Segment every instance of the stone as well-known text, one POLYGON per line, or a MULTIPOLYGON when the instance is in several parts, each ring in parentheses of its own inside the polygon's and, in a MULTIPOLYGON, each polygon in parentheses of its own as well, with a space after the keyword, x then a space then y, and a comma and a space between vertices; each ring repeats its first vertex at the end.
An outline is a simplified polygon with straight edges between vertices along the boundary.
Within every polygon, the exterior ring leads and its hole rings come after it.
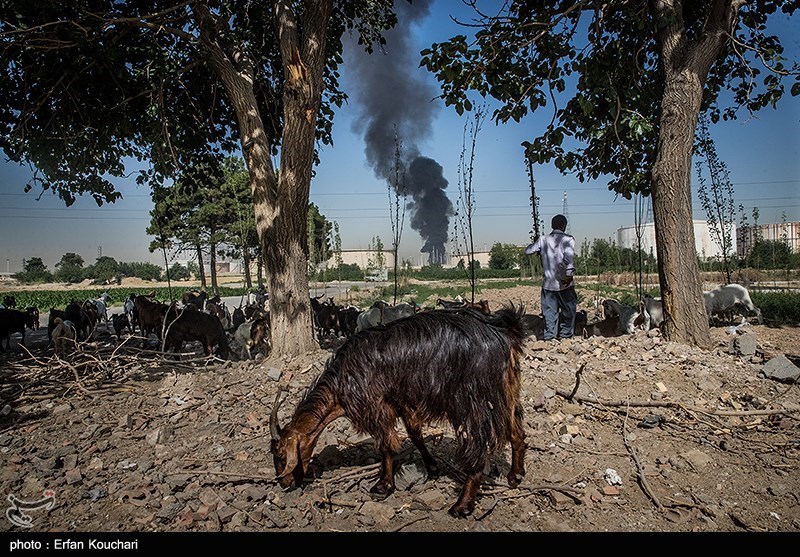
POLYGON ((690 464, 694 469, 699 470, 710 464, 713 460, 708 454, 696 449, 692 449, 679 455, 690 464))
POLYGON ((438 489, 434 488, 415 495, 413 500, 421 505, 422 508, 435 511, 443 509, 447 504, 447 500, 444 494, 438 489))
POLYGON ((426 481, 427 477, 427 473, 423 465, 415 462, 402 464, 397 473, 395 479, 396 485, 396 489, 403 491, 408 490, 415 485, 426 481))
POLYGON ((559 434, 561 435, 568 434, 574 437, 575 436, 580 435, 580 429, 578 426, 566 424, 562 424, 559 429, 559 434))
POLYGON ((762 372, 766 378, 784 382, 795 382, 800 376, 800 369, 790 360, 784 354, 778 354, 763 365, 762 372))
POLYGON ((83 478, 80 468, 75 468, 68 470, 65 474, 65 479, 67 484, 72 485, 80 482, 83 478))
POLYGON ((53 415, 57 416, 67 414, 73 410, 72 406, 69 403, 60 405, 54 407, 52 411, 53 415))
POLYGON ((389 505, 384 503, 372 501, 368 501, 363 504, 359 510, 359 513, 372 519, 376 523, 385 523, 389 521, 394 517, 395 513, 394 509, 389 505))
POLYGON ((753 333, 746 333, 735 336, 732 340, 732 348, 734 353, 743 356, 751 356, 755 354, 757 349, 757 336, 753 333))
POLYGON ((254 501, 261 501, 267 499, 270 493, 270 490, 262 486, 258 485, 251 485, 244 490, 244 494, 250 499, 254 501))
POLYGON ((147 443, 153 446, 166 444, 169 441, 173 434, 172 428, 165 426, 161 426, 147 434, 145 439, 147 443))

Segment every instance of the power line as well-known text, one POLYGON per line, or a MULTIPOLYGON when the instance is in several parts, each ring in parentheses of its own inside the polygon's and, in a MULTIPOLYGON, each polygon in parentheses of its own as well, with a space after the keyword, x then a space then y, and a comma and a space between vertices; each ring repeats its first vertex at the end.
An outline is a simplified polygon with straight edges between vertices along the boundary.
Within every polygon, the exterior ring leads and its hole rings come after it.
MULTIPOLYGON (((54 219, 61 220, 132 220, 151 221, 150 217, 103 216, 37 215, 0 215, 1 219, 50 220, 54 219)), ((355 209, 349 210, 356 214, 339 216, 330 212, 343 209, 335 208, 329 209, 325 217, 329 220, 336 220, 354 218, 388 218, 388 215, 365 215, 364 211, 385 211, 385 208, 355 209)), ((528 212, 495 213, 483 214, 480 209, 518 209, 520 206, 489 206, 481 208, 477 206, 476 217, 506 217, 529 216, 528 212)), ((572 216, 612 215, 628 214, 631 208, 620 206, 620 210, 600 211, 572 211, 572 216)), ((779 204, 781 205, 759 206, 760 209, 792 209, 800 207, 800 205, 793 205, 779 204)), ((606 204, 584 204, 579 207, 604 207, 606 204)), ((547 203, 544 207, 554 208, 559 206, 547 203)))
MULTIPOLYGON (((386 191, 374 192, 317 192, 311 191, 310 196, 354 196, 377 195, 386 196, 386 191)), ((740 182, 732 184, 736 186, 760 185, 777 184, 800 184, 800 180, 771 180, 767 181, 740 182)), ((529 190, 523 188, 519 189, 476 189, 474 193, 519 193, 528 192, 529 190)), ((583 191, 592 190, 597 191, 610 191, 606 186, 582 186, 576 189, 583 191)), ((151 198, 151 194, 123 194, 122 199, 135 198, 151 198)), ((0 192, 1 196, 20 196, 31 197, 39 194, 25 193, 16 193, 0 192)), ((562 187, 557 188, 541 188, 536 191, 551 192, 563 191, 562 187)), ((774 199, 783 199, 781 198, 771 198, 774 199)), ((758 200, 762 198, 751 199, 758 200)))

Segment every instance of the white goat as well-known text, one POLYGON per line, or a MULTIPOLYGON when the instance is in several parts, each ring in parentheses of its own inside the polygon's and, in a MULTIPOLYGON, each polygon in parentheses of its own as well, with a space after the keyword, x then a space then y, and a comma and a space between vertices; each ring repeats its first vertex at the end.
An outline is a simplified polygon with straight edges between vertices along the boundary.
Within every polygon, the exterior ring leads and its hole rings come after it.
POLYGON ((621 332, 632 334, 634 331, 638 321, 642 321, 643 317, 637 307, 628 306, 614 299, 604 299, 603 304, 604 316, 607 318, 619 317, 619 328, 621 332))
POLYGON ((763 323, 761 311, 752 302, 748 291, 745 287, 738 284, 728 284, 715 289, 711 291, 706 291, 703 293, 706 311, 710 323, 714 315, 719 315, 731 322, 734 308, 738 305, 746 308, 748 314, 755 314, 759 324, 763 323))
POLYGON ((101 319, 105 322, 109 321, 107 310, 108 304, 108 300, 109 296, 108 292, 104 292, 100 297, 92 301, 98 311, 99 317, 101 319))
POLYGON ((661 298, 655 298, 649 295, 645 295, 642 300, 644 307, 644 330, 648 331, 654 328, 659 328, 663 322, 663 306, 661 298))
POLYGON ((55 327, 52 332, 52 338, 54 345, 55 353, 59 356, 64 356, 76 348, 77 331, 73 323, 68 320, 57 317, 54 319, 55 327))
POLYGON ((260 347, 267 349, 269 348, 269 325, 265 318, 256 318, 258 319, 246 321, 238 326, 233 335, 233 340, 236 346, 241 347, 240 358, 249 360, 252 359, 252 349, 260 347))
POLYGON ((124 313, 127 315, 130 329, 133 333, 135 322, 134 316, 135 298, 135 294, 131 293, 124 301, 124 313))

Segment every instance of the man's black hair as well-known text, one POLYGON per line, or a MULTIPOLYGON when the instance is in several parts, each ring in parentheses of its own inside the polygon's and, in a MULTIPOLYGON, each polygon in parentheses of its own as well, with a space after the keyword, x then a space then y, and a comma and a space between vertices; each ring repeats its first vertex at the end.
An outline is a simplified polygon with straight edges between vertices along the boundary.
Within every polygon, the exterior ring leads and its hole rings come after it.
POLYGON ((551 223, 552 228, 561 230, 565 231, 567 224, 567 219, 564 215, 558 214, 553 217, 551 223))

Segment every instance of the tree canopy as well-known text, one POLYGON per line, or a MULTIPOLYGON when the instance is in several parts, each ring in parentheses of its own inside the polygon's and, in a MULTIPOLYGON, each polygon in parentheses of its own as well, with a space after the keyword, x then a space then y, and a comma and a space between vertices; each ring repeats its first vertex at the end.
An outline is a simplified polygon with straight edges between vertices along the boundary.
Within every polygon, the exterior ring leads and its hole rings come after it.
MULTIPOLYGON (((642 2, 597 2, 582 0, 531 3, 517 0, 505 3, 500 14, 475 11, 475 38, 459 35, 422 51, 422 65, 434 73, 441 84, 443 101, 461 113, 475 104, 470 92, 499 101, 491 116, 496 122, 518 121, 534 111, 546 110, 553 120, 524 144, 533 163, 552 163, 563 173, 574 173, 580 181, 608 179, 609 189, 629 198, 635 193, 650 194, 665 80, 657 33, 671 15, 655 13, 642 2)), ((768 19, 794 13, 800 1, 760 0, 741 4, 738 23, 722 54, 711 66, 703 92, 702 110, 715 122, 777 105, 790 81, 791 95, 800 95, 800 70, 796 61, 786 60, 780 38, 768 33, 768 19)), ((731 0, 694 2, 669 2, 681 15, 685 35, 679 40, 700 44, 709 28, 709 20, 731 0)))
MULTIPOLYGON (((99 205, 120 198, 111 178, 126 176, 125 161, 133 159, 152 165, 140 179, 159 181, 196 162, 198 157, 211 157, 236 151, 238 130, 235 114, 199 36, 204 21, 216 22, 221 47, 243 59, 251 67, 258 84, 254 89, 273 156, 278 152, 283 122, 282 92, 285 80, 275 29, 274 12, 266 6, 239 2, 166 2, 159 0, 136 2, 95 1, 53 2, 46 0, 13 0, 0 3, 0 147, 11 160, 31 165, 36 173, 28 188, 39 187, 57 194, 70 206, 78 195, 91 195, 99 205)), ((330 144, 334 110, 346 99, 338 84, 338 67, 341 62, 341 37, 346 29, 357 28, 365 45, 380 39, 372 27, 379 29, 394 23, 391 2, 336 1, 328 29, 330 36, 325 56, 325 87, 316 134, 322 144, 330 144)))

